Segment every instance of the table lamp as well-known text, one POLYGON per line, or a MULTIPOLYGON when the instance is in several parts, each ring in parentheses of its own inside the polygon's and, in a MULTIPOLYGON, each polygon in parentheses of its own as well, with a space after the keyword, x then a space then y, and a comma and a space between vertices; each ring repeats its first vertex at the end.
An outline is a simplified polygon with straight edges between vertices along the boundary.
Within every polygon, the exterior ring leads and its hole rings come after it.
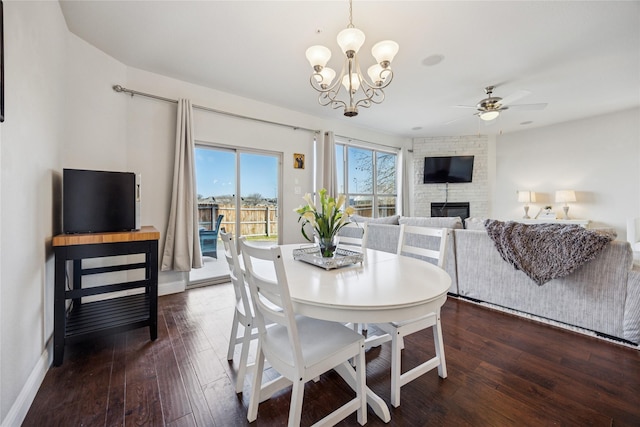
POLYGON ((563 209, 564 211, 564 219, 567 220, 569 219, 568 212, 569 208, 568 203, 571 202, 576 202, 576 196, 574 190, 557 190, 555 194, 555 200, 560 203, 564 203, 563 209))
POLYGON ((518 191, 518 202, 525 203, 524 208, 525 216, 524 214, 523 219, 530 219, 529 214, 528 216, 529 207, 529 203, 537 201, 535 199, 535 192, 529 191, 518 191))

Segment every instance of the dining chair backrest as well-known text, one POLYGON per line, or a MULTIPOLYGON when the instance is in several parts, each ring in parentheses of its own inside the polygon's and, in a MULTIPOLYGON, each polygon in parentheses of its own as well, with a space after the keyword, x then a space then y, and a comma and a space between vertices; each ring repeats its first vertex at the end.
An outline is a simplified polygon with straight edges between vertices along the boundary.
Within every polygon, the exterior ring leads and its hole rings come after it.
POLYGON ((399 255, 406 255, 418 258, 424 258, 432 260, 439 268, 444 268, 445 257, 448 238, 447 240, 448 228, 437 228, 400 224, 400 234, 397 253, 399 255))
POLYGON ((338 234, 338 248, 342 248, 352 250, 363 251, 366 247, 367 236, 366 229, 366 223, 358 224, 354 222, 350 222, 341 229, 338 234))
MULTIPOLYGON (((298 332, 287 280, 281 249, 277 246, 269 247, 250 245, 243 236, 240 240, 241 252, 245 267, 245 271, 255 311, 256 322, 260 336, 260 343, 267 360, 281 360, 278 355, 281 351, 273 346, 281 346, 282 342, 278 339, 272 342, 271 338, 267 333, 267 325, 274 324, 280 325, 286 328, 289 342, 291 346, 293 360, 291 360, 286 369, 295 369, 300 370, 300 376, 304 368, 302 353, 299 343, 298 332)), ((283 372, 273 362, 273 367, 280 372, 283 372)))
POLYGON ((229 266, 230 273, 230 277, 234 290, 236 301, 242 305, 246 315, 250 316, 252 313, 251 303, 243 275, 241 262, 239 258, 235 239, 232 233, 228 233, 225 231, 221 231, 220 236, 223 243, 223 246, 225 257, 229 266))

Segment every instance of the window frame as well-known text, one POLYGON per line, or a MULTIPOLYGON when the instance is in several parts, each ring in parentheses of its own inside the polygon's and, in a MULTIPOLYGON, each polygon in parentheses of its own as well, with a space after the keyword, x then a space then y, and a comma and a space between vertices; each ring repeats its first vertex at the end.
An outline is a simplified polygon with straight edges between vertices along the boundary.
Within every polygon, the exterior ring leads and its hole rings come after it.
POLYGON ((342 186, 343 191, 338 191, 346 196, 346 200, 349 201, 354 197, 361 196, 372 198, 372 218, 378 218, 380 210, 380 198, 395 198, 394 212, 398 213, 400 208, 399 191, 399 165, 401 149, 392 147, 383 147, 379 145, 362 142, 356 142, 351 140, 336 137, 335 142, 336 156, 336 160, 342 158, 342 176, 337 177, 337 183, 339 190, 342 186), (349 192, 349 148, 354 148, 368 150, 372 152, 372 192, 349 192), (378 193, 378 153, 387 155, 391 155, 395 156, 394 169, 394 184, 393 193, 378 193), (342 156, 339 155, 338 150, 342 150, 342 156))

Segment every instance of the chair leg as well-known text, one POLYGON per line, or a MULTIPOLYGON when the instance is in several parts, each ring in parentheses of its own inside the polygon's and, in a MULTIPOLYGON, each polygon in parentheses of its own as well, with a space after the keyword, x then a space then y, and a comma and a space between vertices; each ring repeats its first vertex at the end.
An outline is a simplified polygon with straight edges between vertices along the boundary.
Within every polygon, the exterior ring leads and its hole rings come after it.
POLYGON ((288 427, 298 427, 300 424, 302 407, 304 394, 305 382, 301 379, 293 382, 289 415, 288 427))
POLYGON ((238 318, 238 314, 237 309, 234 314, 231 333, 230 335, 228 352, 227 356, 227 360, 229 361, 233 360, 234 351, 237 342, 238 322, 239 324, 238 318))
POLYGON ((440 317, 439 311, 437 314, 436 323, 433 327, 434 343, 436 356, 439 358, 438 373, 441 378, 447 378, 447 373, 445 356, 440 317))
POLYGON ((252 329, 251 325, 244 326, 244 333, 241 344, 241 354, 239 362, 239 366, 237 374, 236 389, 236 393, 242 392, 244 387, 244 381, 246 373, 248 361, 248 355, 251 341, 252 329))
POLYGON ((360 407, 357 412, 357 419, 360 425, 365 425, 367 422, 367 408, 366 385, 366 370, 365 347, 363 343, 361 347, 357 360, 356 368, 357 384, 357 396, 360 400, 360 407))
POLYGON ((391 402, 394 407, 398 407, 400 404, 400 391, 401 385, 400 381, 401 371, 401 353, 403 341, 403 338, 398 330, 392 335, 391 374, 391 402))
POLYGON ((262 386, 262 377, 265 359, 261 347, 260 343, 258 343, 258 347, 254 369, 252 386, 250 400, 247 415, 247 420, 250 422, 256 421, 257 417, 258 408, 260 401, 260 397, 262 386))

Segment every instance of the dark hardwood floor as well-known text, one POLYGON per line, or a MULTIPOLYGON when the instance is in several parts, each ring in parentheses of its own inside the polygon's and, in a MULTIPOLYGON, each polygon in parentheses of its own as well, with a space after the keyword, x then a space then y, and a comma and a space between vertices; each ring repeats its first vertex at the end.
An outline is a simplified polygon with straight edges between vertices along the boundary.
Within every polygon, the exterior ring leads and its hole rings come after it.
MULTIPOLYGON (((443 381, 434 370, 403 387, 401 407, 391 409, 391 426, 640 426, 640 351, 499 312, 464 301, 449 298, 443 308, 442 316, 448 375, 443 381)), ((234 393, 235 365, 226 361, 233 300, 231 285, 218 285, 160 297, 158 340, 150 342, 147 328, 66 346, 63 366, 50 369, 24 421, 26 426, 247 426, 246 416, 250 376, 246 383, 244 395, 234 393)), ((334 372, 306 386, 302 425, 309 425, 350 398, 350 390, 334 372)), ((390 382, 389 366, 390 342, 367 352, 367 384, 388 403, 390 382)), ((256 425, 286 425, 290 395, 289 388, 260 405, 256 425)), ((402 363, 408 367, 417 357, 433 350, 431 331, 425 331, 407 339, 402 363)), ((369 409, 368 425, 379 426, 385 424, 369 409)), ((340 425, 359 425, 353 415, 340 425)))

